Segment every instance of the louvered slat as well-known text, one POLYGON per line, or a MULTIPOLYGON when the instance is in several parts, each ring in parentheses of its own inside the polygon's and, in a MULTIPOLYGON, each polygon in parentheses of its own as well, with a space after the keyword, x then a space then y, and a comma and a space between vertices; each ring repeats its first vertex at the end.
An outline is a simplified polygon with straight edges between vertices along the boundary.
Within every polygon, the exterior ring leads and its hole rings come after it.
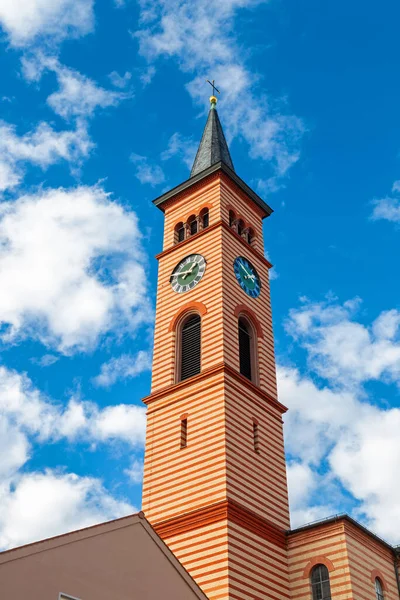
POLYGON ((201 365, 201 318, 197 315, 192 315, 184 325, 182 329, 181 348, 181 381, 200 373, 201 365))

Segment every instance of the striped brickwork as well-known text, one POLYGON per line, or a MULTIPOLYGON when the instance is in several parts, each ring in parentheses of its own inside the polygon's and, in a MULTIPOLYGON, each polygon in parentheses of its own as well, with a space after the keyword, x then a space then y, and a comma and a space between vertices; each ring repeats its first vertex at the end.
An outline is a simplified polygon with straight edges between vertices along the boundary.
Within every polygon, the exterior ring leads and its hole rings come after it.
POLYGON ((292 600, 311 600, 310 573, 312 567, 320 563, 325 564, 330 572, 331 595, 336 600, 346 600, 354 597, 350 579, 348 555, 343 522, 339 522, 292 534, 288 537, 288 549, 289 575, 292 600))
POLYGON ((354 596, 358 600, 376 600, 375 589, 375 576, 381 579, 384 589, 385 600, 398 600, 399 594, 395 575, 393 554, 391 550, 351 524, 346 521, 344 524, 350 569, 351 582, 354 596))
POLYGON ((189 384, 179 385, 173 393, 167 393, 151 401, 148 407, 148 417, 145 454, 145 464, 142 506, 147 518, 153 523, 172 518, 222 500, 226 499, 226 476, 224 384, 224 373, 220 370, 213 374, 197 378, 189 384), (181 418, 183 414, 187 415, 187 446, 182 449, 180 444, 181 430, 181 418))
POLYGON ((165 542, 182 564, 192 576, 207 596, 215 600, 229 599, 228 536, 228 520, 223 518, 219 521, 202 526, 192 530, 184 530, 173 535, 164 534, 161 529, 160 532, 165 542))
POLYGON ((313 567, 321 562, 329 569, 332 599, 339 600, 353 599, 358 600, 376 600, 375 585, 375 577, 379 577, 383 583, 385 600, 398 600, 399 595, 394 567, 393 551, 386 545, 344 518, 339 518, 336 522, 322 523, 309 529, 289 534, 288 541, 289 576, 290 580, 291 596, 293 600, 311 600, 310 574, 313 567))
POLYGON ((273 403, 267 403, 265 399, 254 390, 250 391, 247 382, 235 379, 230 372, 226 375, 225 386, 226 465, 227 473, 227 494, 229 498, 240 503, 244 501, 247 508, 283 529, 289 529, 289 515, 285 459, 282 432, 282 418, 281 411, 275 408, 273 403), (254 417, 258 423, 259 454, 254 450, 253 423, 254 417))
POLYGON ((152 394, 145 399, 148 409, 143 496, 143 509, 148 519, 210 599, 288 599, 289 595, 285 531, 289 526, 287 490, 282 428, 282 413, 285 409, 277 400, 268 268, 270 264, 263 258, 262 213, 225 175, 216 173, 165 203, 164 250, 159 256, 159 269, 152 388, 152 394), (176 326, 182 311, 195 310, 201 314, 201 374, 180 383, 176 381, 176 326), (253 384, 239 374, 238 335, 238 317, 242 314, 255 321, 258 378, 253 384), (180 260, 191 253, 201 253, 207 261, 205 276, 194 289, 184 294, 174 293, 169 282, 170 274, 180 260), (234 259, 240 255, 247 257, 255 267, 262 281, 261 295, 256 299, 249 298, 238 285, 233 268, 234 259), (176 224, 198 213, 208 206, 210 227, 174 246, 176 224), (229 227, 229 212, 232 208, 256 234, 251 247, 229 227), (186 446, 182 447, 182 419, 186 420, 186 446), (257 452, 254 440, 254 419, 257 423, 257 452))

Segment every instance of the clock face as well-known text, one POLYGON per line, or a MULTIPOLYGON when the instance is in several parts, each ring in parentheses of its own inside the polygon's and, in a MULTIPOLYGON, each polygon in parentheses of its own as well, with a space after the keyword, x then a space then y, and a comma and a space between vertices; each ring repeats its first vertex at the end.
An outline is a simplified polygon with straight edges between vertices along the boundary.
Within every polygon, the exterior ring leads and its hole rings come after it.
POLYGON ((237 279, 240 285, 245 292, 251 297, 256 298, 260 294, 261 288, 261 282, 256 270, 252 264, 245 258, 240 256, 235 259, 234 264, 234 271, 237 279))
POLYGON ((199 282, 203 276, 206 268, 206 262, 204 257, 199 254, 193 254, 184 258, 174 269, 170 278, 170 282, 173 290, 179 293, 183 293, 192 290, 199 282))

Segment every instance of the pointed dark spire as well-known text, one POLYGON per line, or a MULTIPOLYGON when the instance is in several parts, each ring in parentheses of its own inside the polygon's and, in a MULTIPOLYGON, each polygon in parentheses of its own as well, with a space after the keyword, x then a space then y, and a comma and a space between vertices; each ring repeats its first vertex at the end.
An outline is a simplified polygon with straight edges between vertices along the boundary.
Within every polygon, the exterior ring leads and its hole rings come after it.
POLYGON ((234 168, 228 147, 219 118, 216 108, 217 98, 211 95, 210 101, 211 105, 206 125, 203 134, 193 165, 190 176, 193 177, 206 169, 219 162, 222 162, 234 171, 234 168))

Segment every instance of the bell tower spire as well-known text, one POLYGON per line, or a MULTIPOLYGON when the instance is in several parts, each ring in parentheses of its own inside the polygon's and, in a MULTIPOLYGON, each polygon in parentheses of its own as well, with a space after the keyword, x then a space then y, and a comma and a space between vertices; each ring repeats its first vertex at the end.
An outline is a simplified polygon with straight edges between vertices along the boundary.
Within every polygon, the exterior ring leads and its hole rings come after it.
POLYGON ((151 394, 143 400, 147 406, 147 425, 143 493, 143 511, 155 529, 211 600, 288 600, 289 588, 285 534, 289 527, 288 500, 282 424, 282 415, 286 410, 277 397, 269 282, 270 264, 264 256, 262 220, 273 211, 235 172, 216 109, 216 97, 212 95, 210 112, 190 178, 153 201, 165 216, 163 251, 157 256, 159 267, 151 394))
MULTIPOLYGON (((218 114, 216 107, 217 101, 217 97, 213 94, 210 98, 210 108, 207 121, 191 172, 190 177, 193 177, 208 168, 220 162, 225 164, 234 172, 234 167, 226 140, 218 114)), ((217 91, 214 85, 213 89, 217 91)))

